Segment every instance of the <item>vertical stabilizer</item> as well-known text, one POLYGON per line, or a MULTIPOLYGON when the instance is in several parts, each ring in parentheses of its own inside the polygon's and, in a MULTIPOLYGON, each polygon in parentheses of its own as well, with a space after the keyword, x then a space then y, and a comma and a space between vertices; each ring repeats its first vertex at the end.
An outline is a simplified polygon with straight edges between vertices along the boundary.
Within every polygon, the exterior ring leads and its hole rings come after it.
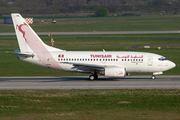
POLYGON ((23 26, 29 27, 28 26, 28 25, 24 19, 22 18, 20 14, 12 13, 14 14, 11 14, 14 26, 14 27, 16 34, 19 46, 22 53, 32 52, 32 50, 27 46, 26 41, 27 41, 25 37, 25 31, 23 30, 23 26))
POLYGON ((14 26, 15 31, 16 33, 19 46, 22 53, 33 53, 31 52, 35 53, 39 52, 56 51, 62 51, 61 49, 57 49, 46 45, 39 37, 34 31, 28 24, 24 19, 19 13, 13 13, 11 14, 14 26))

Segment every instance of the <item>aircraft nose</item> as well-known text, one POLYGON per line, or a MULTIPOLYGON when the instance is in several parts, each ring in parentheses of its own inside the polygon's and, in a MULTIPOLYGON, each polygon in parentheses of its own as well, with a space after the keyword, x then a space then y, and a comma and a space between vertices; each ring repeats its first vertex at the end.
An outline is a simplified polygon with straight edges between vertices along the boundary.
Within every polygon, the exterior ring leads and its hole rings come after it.
POLYGON ((174 68, 176 65, 176 64, 170 61, 169 60, 169 65, 170 69, 174 68))

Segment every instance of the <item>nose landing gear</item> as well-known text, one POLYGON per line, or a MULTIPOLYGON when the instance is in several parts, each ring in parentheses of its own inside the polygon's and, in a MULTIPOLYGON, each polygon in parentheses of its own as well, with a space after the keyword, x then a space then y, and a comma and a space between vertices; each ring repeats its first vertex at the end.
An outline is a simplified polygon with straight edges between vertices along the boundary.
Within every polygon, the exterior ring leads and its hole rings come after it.
POLYGON ((155 75, 152 75, 151 79, 152 77, 152 79, 156 79, 155 75))

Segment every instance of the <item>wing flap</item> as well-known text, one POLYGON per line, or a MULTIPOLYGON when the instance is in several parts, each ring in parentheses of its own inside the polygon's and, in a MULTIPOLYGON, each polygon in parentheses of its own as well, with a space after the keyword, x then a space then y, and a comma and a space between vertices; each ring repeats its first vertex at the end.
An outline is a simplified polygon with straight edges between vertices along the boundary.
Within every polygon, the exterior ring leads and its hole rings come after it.
POLYGON ((91 72, 103 70, 105 66, 103 65, 92 64, 82 63, 68 62, 59 62, 62 64, 70 64, 74 66, 72 69, 75 69, 77 71, 82 71, 91 72))
POLYGON ((62 64, 70 64, 74 66, 74 67, 71 68, 76 70, 74 71, 76 71, 91 72, 104 70, 106 66, 107 67, 114 67, 114 65, 104 65, 94 64, 82 63, 68 62, 59 62, 62 64))

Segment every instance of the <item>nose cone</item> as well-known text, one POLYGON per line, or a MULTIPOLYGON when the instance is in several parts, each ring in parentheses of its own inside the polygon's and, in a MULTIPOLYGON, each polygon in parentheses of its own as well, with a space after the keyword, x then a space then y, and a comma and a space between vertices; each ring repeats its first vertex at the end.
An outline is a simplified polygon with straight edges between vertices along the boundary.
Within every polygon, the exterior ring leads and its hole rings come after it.
POLYGON ((176 65, 176 64, 170 61, 169 62, 169 69, 171 69, 175 67, 176 65))

